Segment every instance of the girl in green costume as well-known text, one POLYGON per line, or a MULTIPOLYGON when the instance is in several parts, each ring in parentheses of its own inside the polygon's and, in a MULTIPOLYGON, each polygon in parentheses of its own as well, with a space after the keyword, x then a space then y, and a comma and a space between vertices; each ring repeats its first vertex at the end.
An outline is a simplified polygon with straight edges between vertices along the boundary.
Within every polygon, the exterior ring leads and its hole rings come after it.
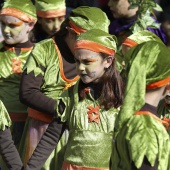
MULTIPOLYGON (((38 143, 53 117, 56 112, 54 108, 56 103, 56 100, 60 95, 63 91, 75 84, 79 77, 76 71, 76 65, 73 54, 74 50, 74 46, 76 39, 77 35, 90 29, 95 28, 100 28, 108 32, 109 21, 106 14, 100 9, 95 7, 91 7, 81 6, 71 11, 71 12, 67 19, 62 23, 60 31, 56 33, 54 37, 49 39, 44 40, 36 44, 25 66, 24 71, 22 78, 20 92, 20 100, 29 107, 28 111, 29 115, 25 128, 23 137, 20 149, 22 153, 21 157, 25 165, 31 156, 38 143)), ((68 136, 68 132, 65 131, 57 147, 44 164, 43 169, 47 170, 52 169, 60 170, 62 165, 63 157, 68 136)))
POLYGON ((19 169, 18 170, 22 168, 22 163, 17 150, 12 139, 10 128, 10 127, 12 123, 7 111, 1 100, 0 101, 0 154, 1 154, 4 161, 6 165, 9 169, 15 170, 19 169))
POLYGON ((117 118, 114 132, 114 139, 112 160, 113 162, 112 166, 112 170, 158 170, 170 170, 170 165, 169 161, 170 159, 170 140, 169 136, 167 132, 168 122, 161 120, 158 116, 157 111, 157 107, 160 100, 162 98, 165 96, 170 86, 170 70, 169 66, 170 60, 170 54, 168 48, 162 43, 154 41, 149 41, 133 47, 125 55, 125 63, 127 59, 126 69, 127 73, 127 80, 125 92, 125 96, 124 101, 119 114, 117 118))
MULTIPOLYGON (((21 77, 23 71, 23 67, 32 49, 34 44, 30 42, 29 38, 29 34, 37 20, 36 15, 36 11, 34 6, 30 0, 25 0, 21 1, 17 0, 6 0, 3 4, 2 9, 0 13, 0 17, 2 34, 4 38, 3 45, 0 49, 0 67, 1 65, 0 72, 0 100, 2 101, 6 108, 12 121, 11 131, 15 145, 18 147, 22 134, 27 116, 27 106, 21 103, 19 99, 19 88, 21 77)), ((0 164, 3 170, 8 168, 4 167, 2 161, 0 164)))
POLYGON ((41 139, 37 147, 28 163, 27 170, 39 170, 49 155, 55 147, 62 134, 65 127, 68 126, 70 131, 69 137, 64 157, 64 161, 62 166, 62 170, 109 170, 113 135, 114 123, 119 111, 119 106, 121 105, 123 98, 123 84, 119 73, 115 67, 115 60, 114 55, 116 51, 116 41, 115 36, 109 34, 103 31, 95 29, 93 29, 79 35, 75 45, 75 58, 77 71, 81 79, 73 86, 63 93, 57 101, 55 118, 53 120, 49 125, 45 133, 41 139))

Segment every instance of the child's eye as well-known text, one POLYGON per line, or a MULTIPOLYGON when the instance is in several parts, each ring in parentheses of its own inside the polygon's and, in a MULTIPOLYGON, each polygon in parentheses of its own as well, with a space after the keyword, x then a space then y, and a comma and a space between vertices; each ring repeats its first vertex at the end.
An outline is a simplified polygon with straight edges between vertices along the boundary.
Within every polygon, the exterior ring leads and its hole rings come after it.
POLYGON ((65 18, 65 16, 60 16, 62 17, 58 17, 59 22, 60 21, 63 21, 65 18))

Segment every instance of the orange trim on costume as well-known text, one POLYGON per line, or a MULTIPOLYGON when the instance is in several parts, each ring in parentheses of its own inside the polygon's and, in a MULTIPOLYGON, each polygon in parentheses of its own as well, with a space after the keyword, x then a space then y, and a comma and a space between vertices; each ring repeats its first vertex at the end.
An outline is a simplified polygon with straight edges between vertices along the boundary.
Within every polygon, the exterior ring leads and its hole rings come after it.
POLYGON ((69 163, 64 161, 62 167, 62 169, 60 170, 111 170, 108 168, 100 168, 86 167, 76 165, 72 164, 69 163))
POLYGON ((28 108, 28 116, 37 120, 44 121, 42 122, 50 123, 52 121, 53 117, 54 116, 50 115, 44 113, 31 108, 28 108))
POLYGON ((69 23, 73 30, 79 35, 81 33, 86 32, 86 29, 84 29, 78 26, 71 21, 69 21, 69 23))
POLYGON ((100 106, 92 107, 93 106, 88 106, 86 107, 90 110, 86 113, 88 114, 88 118, 90 123, 92 122, 99 123, 100 121, 100 111, 99 113, 100 106))
POLYGON ((12 73, 22 73, 22 67, 21 69, 22 64, 22 60, 21 59, 17 59, 13 58, 11 59, 12 61, 12 73))
POLYGON ((133 47, 137 45, 138 45, 138 43, 128 38, 126 38, 125 41, 124 40, 122 44, 128 46, 129 47, 133 47))
POLYGON ((152 83, 151 83, 148 85, 146 85, 146 89, 152 89, 161 87, 165 85, 169 82, 170 82, 170 76, 166 78, 156 82, 152 83))
POLYGON ((63 67, 63 63, 60 51, 59 51, 58 47, 55 43, 54 38, 53 40, 55 45, 59 60, 60 66, 60 73, 63 80, 67 82, 65 85, 65 88, 62 90, 65 90, 70 87, 71 87, 73 82, 77 81, 80 77, 78 76, 74 77, 76 78, 71 79, 67 79, 64 74, 63 67))
POLYGON ((39 11, 37 10, 36 12, 38 17, 47 18, 51 18, 55 17, 64 16, 66 15, 66 9, 55 9, 57 10, 45 11, 39 11))
POLYGON ((138 111, 134 114, 137 115, 142 115, 151 116, 157 120, 161 123, 166 127, 166 131, 168 129, 169 125, 169 123, 165 120, 166 119, 162 120, 152 113, 148 111, 138 111))
POLYGON ((11 8, 3 8, 0 13, 2 15, 10 15, 20 19, 23 21, 27 22, 31 22, 36 23, 37 19, 25 13, 20 10, 13 8, 9 7, 11 8))
POLYGON ((86 40, 80 40, 78 41, 77 41, 75 45, 75 49, 79 49, 81 48, 86 49, 99 53, 101 52, 109 55, 115 54, 115 51, 112 49, 106 47, 98 43, 92 41, 86 40))
POLYGON ((28 114, 26 113, 15 113, 9 112, 9 115, 12 122, 25 122, 27 118, 28 114))
MULTIPOLYGON (((4 46, 4 48, 10 51, 15 51, 15 48, 13 47, 4 46)), ((24 52, 30 51, 33 47, 28 47, 30 48, 21 48, 21 51, 24 52)))

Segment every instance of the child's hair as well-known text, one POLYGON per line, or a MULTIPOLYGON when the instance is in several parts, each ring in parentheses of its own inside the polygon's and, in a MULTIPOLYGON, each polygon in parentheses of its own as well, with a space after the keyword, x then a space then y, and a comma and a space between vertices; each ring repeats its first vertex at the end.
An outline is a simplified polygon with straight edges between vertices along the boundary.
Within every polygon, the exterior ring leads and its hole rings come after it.
MULTIPOLYGON (((114 57, 112 63, 109 68, 105 69, 105 72, 101 79, 102 84, 101 85, 102 87, 100 95, 100 104, 103 105, 106 110, 108 110, 113 107, 117 108, 121 105, 123 101, 124 91, 124 84, 119 72, 118 71, 116 68, 115 63, 115 59, 114 57)), ((80 83, 79 88, 79 93, 80 101, 84 100, 86 96, 86 91, 85 93, 83 83, 80 83)), ((108 55, 103 53, 100 53, 103 58, 104 59, 108 57, 108 55)))

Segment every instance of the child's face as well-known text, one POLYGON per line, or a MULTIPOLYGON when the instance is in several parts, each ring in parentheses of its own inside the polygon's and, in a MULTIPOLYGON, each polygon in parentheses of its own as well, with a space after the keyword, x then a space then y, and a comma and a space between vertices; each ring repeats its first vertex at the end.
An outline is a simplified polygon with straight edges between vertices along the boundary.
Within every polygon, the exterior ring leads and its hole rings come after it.
POLYGON ((41 25, 43 30, 50 36, 51 35, 52 35, 60 30, 61 23, 64 21, 65 17, 66 16, 59 16, 61 17, 46 18, 39 18, 38 21, 41 25))
POLYGON ((76 67, 79 75, 81 79, 85 84, 93 82, 94 83, 96 83, 100 81, 100 79, 103 75, 105 71, 105 68, 108 68, 110 65, 107 60, 108 59, 103 59, 99 52, 97 53, 89 50, 83 49, 76 49, 75 54, 75 60, 77 65, 76 67))
POLYGON ((130 5, 128 1, 129 0, 109 0, 108 5, 110 9, 110 11, 111 11, 114 18, 128 18, 134 16, 136 14, 137 8, 133 9, 129 9, 130 5))
POLYGON ((21 20, 15 17, 6 15, 0 17, 1 25, 2 34, 4 38, 4 41, 8 44, 24 43, 24 42, 28 41, 28 34, 29 36, 28 32, 30 31, 29 24, 24 22, 21 20))

